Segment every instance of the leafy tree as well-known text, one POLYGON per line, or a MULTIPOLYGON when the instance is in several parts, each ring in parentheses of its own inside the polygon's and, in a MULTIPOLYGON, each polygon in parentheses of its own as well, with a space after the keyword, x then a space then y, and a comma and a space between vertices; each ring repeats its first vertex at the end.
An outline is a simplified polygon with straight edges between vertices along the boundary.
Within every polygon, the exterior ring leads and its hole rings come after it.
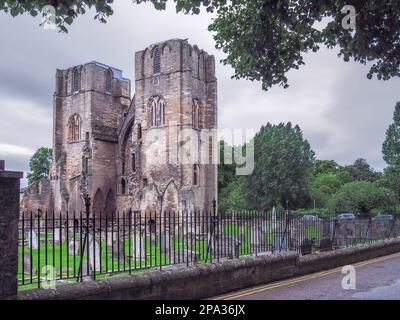
POLYGON ((354 163, 353 165, 346 166, 343 168, 349 175, 353 181, 371 181, 371 182, 375 181, 380 178, 381 174, 382 173, 376 172, 370 167, 370 166, 365 159, 357 159, 354 163))
POLYGON ((400 168, 394 167, 388 166, 390 167, 385 168, 382 177, 376 181, 376 184, 381 187, 384 187, 393 191, 396 195, 397 199, 397 203, 399 203, 400 201, 400 168))
POLYGON ((248 203, 252 208, 262 210, 271 208, 273 206, 281 205, 285 207, 287 199, 291 208, 296 207, 300 207, 310 202, 309 188, 313 174, 313 170, 315 157, 308 141, 303 138, 301 130, 299 126, 293 126, 290 122, 286 124, 273 125, 269 123, 261 128, 254 138, 255 160, 255 167, 252 175, 246 176, 245 181, 245 185, 248 203))
POLYGON ((321 174, 336 174, 338 171, 340 167, 334 160, 316 160, 315 162, 314 175, 317 176, 321 174))
MULTIPOLYGON (((370 80, 375 74, 378 79, 386 80, 400 75, 400 1, 352 0, 325 0, 313 1, 295 0, 174 0, 178 12, 198 14, 203 6, 208 11, 217 11, 217 16, 208 29, 213 32, 217 48, 222 48, 227 55, 223 62, 232 66, 235 70, 234 77, 262 81, 262 86, 265 90, 276 84, 288 88, 287 72, 292 69, 299 69, 304 63, 303 55, 310 51, 316 52, 323 46, 330 48, 336 47, 340 48, 339 55, 345 61, 354 60, 363 64, 374 61, 367 75, 370 80), (343 28, 342 22, 347 16, 341 12, 345 5, 354 5, 357 14, 356 29, 343 28)), ((87 0, 83 1, 47 0, 26 1, 18 0, 5 0, 0 3, 0 11, 4 11, 14 16, 27 12, 34 16, 41 12, 43 6, 50 3, 57 8, 57 23, 61 31, 67 32, 66 26, 72 23, 77 16, 85 13, 89 8, 94 7, 96 11, 95 18, 102 22, 113 13, 111 6, 112 0, 87 0)), ((167 0, 132 0, 133 3, 151 2, 158 11, 165 9, 167 0)))
POLYGON ((34 154, 31 158, 29 164, 30 168, 30 172, 27 176, 28 182, 29 184, 36 183, 40 182, 40 180, 49 176, 49 174, 52 158, 52 148, 40 147, 34 154))
POLYGON ((232 149, 234 149, 223 141, 220 141, 219 145, 220 149, 220 163, 218 166, 218 190, 221 191, 225 188, 232 182, 236 180, 236 166, 233 159, 232 155, 232 149), (225 160, 225 155, 231 159, 232 159, 232 163, 225 163, 224 158, 225 160))
POLYGON ((328 204, 329 209, 336 212, 359 212, 368 215, 372 209, 377 208, 383 210, 389 210, 394 208, 396 204, 396 196, 391 190, 381 187, 379 187, 374 183, 366 181, 355 181, 346 184, 340 188, 338 192, 333 195, 328 204))
POLYGON ((238 178, 233 181, 227 185, 227 187, 222 190, 219 195, 219 200, 218 204, 221 211, 229 212, 232 211, 241 211, 247 209, 247 205, 246 200, 244 188, 242 180, 239 176, 238 178))
POLYGON ((395 110, 393 118, 393 122, 387 130, 386 134, 386 138, 384 142, 382 147, 383 157, 386 163, 391 167, 398 169, 400 169, 400 102, 398 102, 395 107, 395 110))
POLYGON ((331 173, 322 173, 314 178, 311 184, 311 193, 313 200, 315 200, 316 207, 325 207, 331 196, 337 192, 343 184, 341 177, 337 174, 331 173))

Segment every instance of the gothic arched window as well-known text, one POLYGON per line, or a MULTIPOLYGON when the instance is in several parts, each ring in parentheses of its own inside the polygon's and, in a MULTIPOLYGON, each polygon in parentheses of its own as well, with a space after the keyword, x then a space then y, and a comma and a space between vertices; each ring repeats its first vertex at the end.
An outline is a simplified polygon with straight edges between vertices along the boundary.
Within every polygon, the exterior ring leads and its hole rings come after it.
POLYGON ((199 78, 199 57, 197 51, 194 49, 192 52, 192 74, 194 78, 199 78))
POLYGON ((150 106, 151 116, 151 126, 155 127, 161 124, 162 125, 166 123, 166 104, 164 99, 158 96, 156 96, 151 98, 150 106))
POLYGON ((159 49, 158 47, 154 49, 153 64, 153 73, 155 74, 159 74, 161 71, 161 54, 159 49))
POLYGON ((138 123, 137 128, 137 138, 138 140, 142 139, 142 127, 140 123, 138 123))
POLYGON ((152 115, 151 113, 152 119, 152 126, 157 126, 157 102, 155 101, 153 101, 151 105, 152 111, 152 115))
POLYGON ((105 92, 109 94, 111 94, 112 88, 112 74, 110 70, 106 70, 105 73, 105 92))
POLYGON ((121 193, 124 195, 126 192, 126 183, 124 179, 121 179, 121 193))
POLYGON ((193 185, 197 186, 198 184, 199 186, 199 165, 197 164, 196 163, 193 167, 193 185))
POLYGON ((160 108, 160 124, 163 125, 166 123, 165 118, 165 101, 161 99, 160 100, 159 104, 160 108))
POLYGON ((81 140, 81 126, 82 122, 81 118, 78 114, 74 114, 69 118, 68 125, 68 140, 71 142, 81 140))
POLYGON ((199 102, 196 100, 193 101, 192 114, 192 124, 194 129, 199 129, 200 127, 200 109, 199 102))
POLYGON ((75 69, 73 73, 73 92, 79 92, 81 88, 81 75, 79 70, 77 69, 75 69))
POLYGON ((134 152, 132 155, 132 172, 136 172, 136 155, 134 152))

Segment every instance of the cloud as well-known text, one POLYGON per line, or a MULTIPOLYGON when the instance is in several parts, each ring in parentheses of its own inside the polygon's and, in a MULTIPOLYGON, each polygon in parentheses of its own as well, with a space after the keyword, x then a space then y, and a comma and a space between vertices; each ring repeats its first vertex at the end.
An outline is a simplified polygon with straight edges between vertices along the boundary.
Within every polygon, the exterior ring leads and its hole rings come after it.
POLYGON ((62 69, 95 60, 123 69, 125 77, 134 80, 134 53, 153 43, 172 38, 189 38, 190 43, 197 45, 216 57, 217 62, 219 121, 220 128, 249 128, 257 130, 265 123, 291 122, 299 124, 319 158, 336 160, 341 163, 349 163, 360 157, 364 157, 377 169, 385 167, 381 154, 381 145, 384 139, 386 128, 390 124, 395 103, 399 98, 400 80, 396 79, 385 82, 366 80, 367 67, 354 63, 345 63, 336 57, 337 51, 324 49, 317 53, 305 56, 306 65, 299 70, 289 72, 290 88, 285 90, 277 86, 266 92, 261 90, 261 83, 231 79, 233 69, 218 63, 225 55, 214 48, 213 36, 207 29, 213 16, 209 14, 191 15, 176 14, 173 3, 169 3, 167 11, 156 11, 150 3, 135 5, 127 1, 119 1, 113 4, 114 13, 105 25, 93 20, 94 14, 93 10, 75 21, 66 35, 38 27, 41 19, 25 15, 14 18, 0 13, 0 37, 2 41, 0 69, 0 157, 6 157, 8 168, 27 171, 29 157, 26 153, 42 146, 52 146, 52 101, 56 68, 62 69))

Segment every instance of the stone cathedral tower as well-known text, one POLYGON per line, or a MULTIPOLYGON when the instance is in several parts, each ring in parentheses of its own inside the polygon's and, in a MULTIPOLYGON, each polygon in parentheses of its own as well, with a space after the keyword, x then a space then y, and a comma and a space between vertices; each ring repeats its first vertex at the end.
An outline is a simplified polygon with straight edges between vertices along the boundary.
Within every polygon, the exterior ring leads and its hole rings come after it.
POLYGON ((117 127, 119 120, 130 103, 130 81, 123 78, 120 70, 96 62, 92 62, 64 70, 57 70, 56 77, 56 90, 54 96, 53 127, 53 163, 51 177, 54 195, 54 210, 80 213, 84 208, 80 193, 82 187, 86 187, 92 202, 92 208, 97 213, 108 211, 114 211, 116 207, 116 190, 115 185, 116 169, 116 156, 118 144, 117 127))
POLYGON ((118 207, 124 209, 160 211, 203 210, 210 210, 213 201, 217 196, 217 143, 216 139, 217 117, 217 81, 215 75, 215 59, 196 46, 192 46, 185 40, 174 39, 153 45, 135 54, 135 96, 120 132, 119 173, 119 188, 118 207))
MULTIPOLYGON (((93 62, 63 70, 57 70, 53 117, 53 161, 50 176, 51 191, 44 195, 49 211, 76 213, 83 211, 84 207, 81 197, 82 190, 87 190, 91 199, 92 209, 96 216, 120 212, 156 211, 211 210, 213 200, 217 198, 217 165, 218 145, 216 140, 217 118, 217 86, 214 57, 195 46, 190 45, 186 40, 174 39, 155 44, 135 54, 135 97, 131 98, 131 82, 122 76, 122 71, 97 62, 93 62)), ((30 192, 24 196, 23 205, 25 210, 36 210, 30 206, 42 194, 30 192)))

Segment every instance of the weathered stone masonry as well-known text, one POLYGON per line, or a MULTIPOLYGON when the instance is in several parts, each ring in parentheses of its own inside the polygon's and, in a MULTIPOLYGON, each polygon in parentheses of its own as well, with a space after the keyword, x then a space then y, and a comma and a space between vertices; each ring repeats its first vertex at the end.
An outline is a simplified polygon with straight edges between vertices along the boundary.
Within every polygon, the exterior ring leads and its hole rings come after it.
POLYGON ((4 161, 0 161, 0 300, 5 299, 15 299, 17 294, 18 251, 18 230, 19 208, 19 198, 20 180, 23 175, 21 172, 16 172, 4 171, 4 161))
POLYGON ((135 96, 131 99, 130 80, 123 78, 122 71, 97 62, 93 62, 63 70, 57 70, 54 98, 53 161, 50 178, 51 195, 44 193, 40 200, 31 187, 24 196, 22 207, 26 210, 37 210, 34 206, 45 203, 57 212, 82 212, 84 207, 81 198, 81 191, 86 188, 91 198, 94 215, 109 214, 114 211, 122 212, 157 211, 210 210, 217 191, 217 144, 215 131, 217 127, 217 86, 214 57, 195 46, 190 45, 186 40, 174 39, 155 44, 135 54, 135 96))

